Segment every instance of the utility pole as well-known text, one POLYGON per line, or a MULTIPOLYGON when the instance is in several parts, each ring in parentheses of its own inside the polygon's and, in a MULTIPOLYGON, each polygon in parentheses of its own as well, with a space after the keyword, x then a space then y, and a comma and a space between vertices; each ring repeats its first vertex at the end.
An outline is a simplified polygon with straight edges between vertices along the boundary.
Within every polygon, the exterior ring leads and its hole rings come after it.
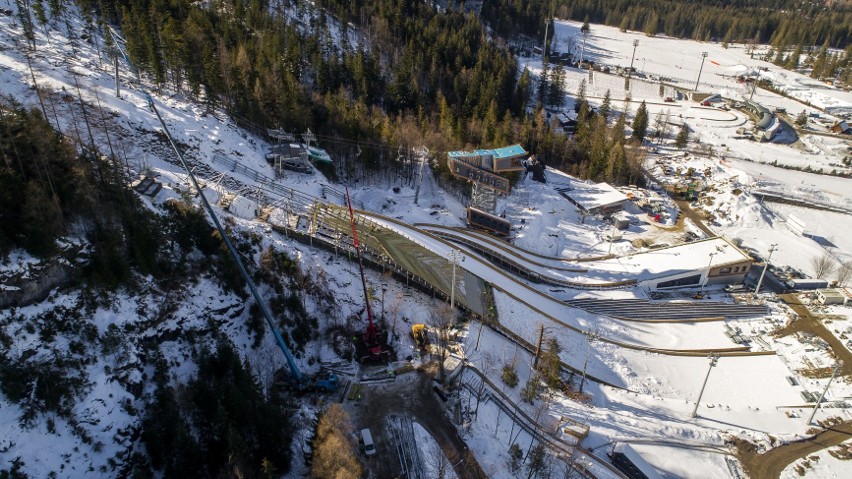
POLYGON ((586 45, 586 41, 588 32, 583 32, 583 45, 582 47, 580 60, 578 64, 578 67, 582 68, 581 66, 584 58, 584 54, 586 45))
POLYGON ((772 244, 769 250, 769 254, 765 263, 764 267, 760 276, 754 292, 751 299, 757 297, 759 291, 770 261, 772 254, 777 248, 777 242, 776 244, 772 244))
POLYGON ((823 400, 826 393, 831 384, 838 373, 840 369, 839 363, 834 368, 833 373, 829 381, 824 389, 821 394, 819 399, 816 404, 812 413, 808 419, 807 423, 808 425, 812 424, 812 421, 823 400))
POLYGON ((381 313, 381 317, 382 321, 384 321, 385 315, 385 294, 388 288, 388 286, 386 283, 382 283, 381 286, 382 295, 381 298, 382 304, 381 313))
POLYGON ((416 181, 415 194, 414 201, 415 205, 419 205, 418 200, 419 196, 420 186, 422 181, 424 166, 429 153, 429 149, 425 146, 424 146, 419 149, 415 149, 415 152, 418 156, 419 170, 416 181))
POLYGON ((703 65, 705 60, 708 55, 708 52, 702 52, 702 59, 701 66, 699 71, 698 76, 694 90, 697 91, 700 79, 701 74, 703 70, 703 65))
POLYGON ((533 369, 537 368, 537 366, 541 350, 541 347, 543 339, 543 332, 544 328, 542 322, 539 325, 538 340, 537 338, 535 357, 534 355, 533 369))
POLYGON ((702 386, 697 400, 694 408, 691 414, 691 419, 696 417, 698 407, 709 378, 710 372, 716 365, 718 361, 719 357, 716 355, 711 353, 709 357, 710 361, 710 364, 702 386))

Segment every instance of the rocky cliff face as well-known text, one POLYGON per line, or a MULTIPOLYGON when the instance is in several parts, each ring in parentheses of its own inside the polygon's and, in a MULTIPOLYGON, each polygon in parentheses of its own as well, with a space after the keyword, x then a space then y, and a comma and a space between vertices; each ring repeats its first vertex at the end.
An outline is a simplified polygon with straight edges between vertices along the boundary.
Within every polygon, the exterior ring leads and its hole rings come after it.
POLYGON ((17 262, 13 268, 0 268, 0 309, 25 306, 45 300, 53 289, 73 285, 78 278, 74 270, 87 262, 85 255, 81 255, 82 247, 74 246, 65 249, 53 258, 42 260, 33 259, 17 262))

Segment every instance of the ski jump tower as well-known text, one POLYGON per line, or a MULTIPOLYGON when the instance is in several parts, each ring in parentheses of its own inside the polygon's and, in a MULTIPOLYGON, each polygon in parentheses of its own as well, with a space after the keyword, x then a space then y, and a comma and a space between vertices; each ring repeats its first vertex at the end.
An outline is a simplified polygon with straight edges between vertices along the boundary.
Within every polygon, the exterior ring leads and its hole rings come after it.
POLYGON ((509 235, 511 223, 496 213, 496 199, 499 194, 507 195, 510 190, 509 180, 499 174, 505 172, 520 171, 525 168, 523 162, 528 153, 519 144, 506 147, 494 149, 483 149, 472 151, 452 151, 448 153, 448 166, 452 174, 470 181, 473 186, 471 203, 467 210, 468 226, 482 228, 502 236, 509 235))

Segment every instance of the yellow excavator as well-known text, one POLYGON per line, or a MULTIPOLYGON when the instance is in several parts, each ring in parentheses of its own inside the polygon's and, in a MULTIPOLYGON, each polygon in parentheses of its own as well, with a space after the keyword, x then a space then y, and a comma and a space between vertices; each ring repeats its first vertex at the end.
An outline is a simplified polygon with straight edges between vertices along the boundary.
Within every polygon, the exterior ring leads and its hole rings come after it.
POLYGON ((422 349, 426 348, 428 343, 426 325, 421 323, 412 324, 411 331, 412 336, 418 348, 422 349))

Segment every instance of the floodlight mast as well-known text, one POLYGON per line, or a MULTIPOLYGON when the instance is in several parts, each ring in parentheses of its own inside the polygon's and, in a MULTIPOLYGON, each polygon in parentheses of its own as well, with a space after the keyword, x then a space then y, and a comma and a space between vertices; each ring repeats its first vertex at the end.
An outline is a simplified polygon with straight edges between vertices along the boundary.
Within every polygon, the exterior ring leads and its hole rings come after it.
POLYGON ((702 60, 701 65, 696 82, 696 84, 694 90, 697 91, 699 85, 701 74, 703 70, 704 61, 708 55, 708 52, 702 52, 702 60))
POLYGON ((771 245, 767 259, 757 284, 754 292, 753 297, 757 297, 759 291, 766 272, 773 252, 777 250, 777 243, 771 245))
POLYGON ((638 47, 639 41, 638 39, 634 39, 633 42, 633 54, 632 54, 630 67, 628 71, 627 84, 627 88, 625 89, 629 90, 630 86, 630 82, 632 75, 634 60, 637 47, 638 47))

